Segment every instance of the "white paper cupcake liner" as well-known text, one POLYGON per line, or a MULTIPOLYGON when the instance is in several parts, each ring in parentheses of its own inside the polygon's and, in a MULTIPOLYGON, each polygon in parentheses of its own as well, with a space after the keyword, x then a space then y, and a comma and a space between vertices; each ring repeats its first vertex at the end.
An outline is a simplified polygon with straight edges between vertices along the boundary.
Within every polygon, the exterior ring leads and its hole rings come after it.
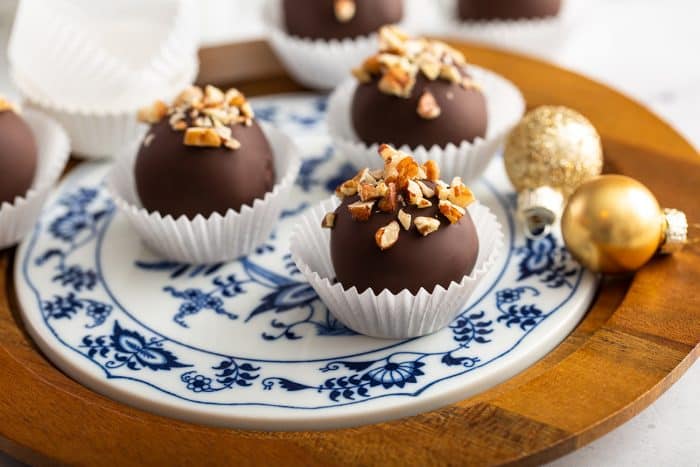
POLYGON ((336 209, 340 202, 334 197, 307 211, 301 218, 291 237, 290 248, 294 261, 307 280, 336 318, 355 331, 368 336, 395 339, 415 337, 433 333, 448 325, 461 311, 481 280, 494 265, 503 249, 503 235, 501 227, 496 218, 486 207, 476 202, 469 206, 468 210, 475 224, 479 241, 479 253, 473 272, 458 283, 452 282, 447 289, 437 285, 431 293, 422 288, 416 295, 405 289, 396 295, 385 289, 377 295, 371 288, 360 294, 354 286, 348 289, 336 281, 330 253, 330 230, 321 228, 321 222, 325 214, 336 209))
MULTIPOLYGON (((436 161, 441 169, 442 178, 449 179, 456 176, 462 177, 464 181, 474 180, 482 174, 503 143, 505 138, 523 115, 525 108, 525 102, 519 90, 514 84, 497 74, 475 66, 470 66, 470 73, 476 82, 480 84, 486 97, 488 120, 487 138, 478 138, 472 143, 465 141, 458 145, 450 144, 444 147, 435 145, 429 148, 422 146, 412 148, 406 145, 400 146, 399 150, 410 153, 418 162, 423 163, 431 159, 436 161)), ((351 115, 351 104, 357 84, 355 79, 349 78, 334 91, 329 100, 327 119, 330 135, 337 151, 358 168, 381 166, 382 162, 378 154, 378 148, 381 143, 394 144, 390 141, 384 141, 369 145, 359 140, 354 130, 351 115)))
POLYGON ((133 173, 137 150, 135 145, 117 161, 108 178, 108 186, 118 208, 126 217, 146 245, 166 259, 195 264, 228 261, 250 253, 268 238, 276 224, 300 169, 301 160, 297 148, 289 137, 272 127, 261 125, 273 149, 276 177, 276 183, 272 191, 266 194, 263 199, 256 199, 251 206, 245 205, 238 212, 230 210, 223 216, 215 213, 208 217, 198 216, 192 219, 182 216, 176 219, 169 215, 163 216, 157 212, 149 212, 141 206, 136 190, 133 173))
POLYGON ((282 62, 287 70, 298 83, 310 88, 320 90, 331 90, 349 76, 353 68, 358 66, 378 49, 378 34, 374 34, 355 38, 348 38, 341 40, 320 40, 304 39, 287 34, 282 25, 282 13, 280 9, 278 0, 270 0, 266 6, 265 17, 269 32, 269 40, 275 52, 282 62))
POLYGON ((147 2, 136 0, 122 0, 118 2, 95 2, 91 0, 56 0, 49 2, 42 0, 24 0, 19 7, 8 49, 9 61, 13 68, 32 78, 40 92, 64 103, 82 105, 84 100, 111 99, 122 102, 132 98, 138 100, 156 91, 163 83, 182 71, 182 58, 196 54, 198 10, 193 0, 172 1, 168 0, 154 0, 147 2))
POLYGON ((531 53, 550 55, 555 49, 563 44, 568 30, 569 16, 568 2, 563 1, 560 13, 552 17, 510 20, 503 20, 499 19, 489 20, 462 21, 457 18, 457 7, 456 0, 443 0, 441 6, 443 10, 443 24, 440 29, 442 34, 446 31, 452 37, 509 48, 531 53))
POLYGON ((65 131, 52 119, 38 112, 26 109, 21 115, 32 130, 38 149, 38 162, 37 171, 32 187, 24 196, 16 197, 11 204, 6 202, 0 205, 0 249, 13 245, 23 238, 32 229, 53 186, 59 178, 68 160, 70 146, 69 139, 65 131))
POLYGON ((163 83, 161 92, 146 98, 139 103, 116 107, 103 107, 101 102, 81 106, 61 104, 47 97, 40 92, 30 78, 16 70, 12 70, 12 78, 24 99, 27 107, 38 109, 54 118, 66 129, 71 140, 73 155, 87 159, 95 159, 112 157, 126 146, 141 139, 147 128, 136 119, 139 108, 149 105, 156 99, 171 100, 195 79, 198 69, 198 63, 195 57, 186 62, 187 69, 168 83, 163 83))

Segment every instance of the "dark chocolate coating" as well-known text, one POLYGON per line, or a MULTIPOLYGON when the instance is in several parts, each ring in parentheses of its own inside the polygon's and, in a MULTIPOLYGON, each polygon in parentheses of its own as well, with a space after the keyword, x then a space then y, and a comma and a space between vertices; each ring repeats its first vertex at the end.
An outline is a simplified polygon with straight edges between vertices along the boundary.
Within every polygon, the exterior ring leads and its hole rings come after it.
POLYGON ((561 8, 561 0, 458 0, 458 17, 462 20, 518 19, 525 19, 549 17, 557 15, 561 8))
POLYGON ((183 215, 191 219, 199 214, 206 217, 216 212, 224 216, 229 208, 238 211, 242 205, 251 205, 255 199, 261 198, 274 187, 273 152, 263 132, 255 121, 252 126, 236 125, 231 126, 233 137, 240 141, 241 147, 237 149, 185 146, 183 142, 184 132, 176 132, 171 127, 167 118, 152 126, 149 133, 155 136, 148 146, 140 145, 135 166, 135 178, 137 191, 143 207, 150 211, 157 211, 164 216, 169 214, 176 218, 183 215))
POLYGON ((283 11, 285 27, 289 34, 297 37, 323 40, 351 38, 368 35, 377 31, 384 25, 400 22, 403 16, 403 0, 355 0, 356 4, 355 16, 349 22, 340 22, 336 17, 334 11, 334 0, 281 0, 283 11))
POLYGON ((38 161, 38 152, 33 133, 28 125, 21 116, 12 111, 0 112, 0 204, 4 202, 13 203, 16 196, 24 196, 31 187, 36 173, 38 161))
POLYGON ((452 281, 459 282, 473 270, 478 255, 479 241, 474 224, 468 213, 455 224, 450 224, 443 216, 438 214, 437 201, 432 207, 421 209, 407 207, 403 210, 414 216, 438 217, 442 226, 435 232, 425 237, 420 236, 414 224, 408 232, 402 228, 397 243, 383 252, 375 242, 375 231, 397 219, 395 214, 375 212, 366 223, 353 220, 347 208, 348 204, 358 200, 358 196, 346 198, 336 211, 335 225, 331 233, 330 249, 337 280, 347 289, 355 285, 360 293, 371 287, 376 295, 386 288, 394 294, 406 289, 415 294, 423 287, 430 293, 437 284, 447 288, 452 281))
POLYGON ((413 148, 423 145, 428 148, 434 145, 444 146, 451 142, 458 145, 464 140, 471 142, 477 137, 485 137, 488 123, 486 101, 481 91, 472 88, 468 89, 441 79, 430 81, 419 72, 415 85, 409 98, 403 98, 383 93, 378 89, 377 80, 358 85, 353 98, 351 111, 353 125, 358 138, 367 144, 386 143, 399 147, 405 144, 413 148), (425 90, 430 90, 441 109, 441 116, 431 120, 424 119, 417 114, 418 100, 425 90))

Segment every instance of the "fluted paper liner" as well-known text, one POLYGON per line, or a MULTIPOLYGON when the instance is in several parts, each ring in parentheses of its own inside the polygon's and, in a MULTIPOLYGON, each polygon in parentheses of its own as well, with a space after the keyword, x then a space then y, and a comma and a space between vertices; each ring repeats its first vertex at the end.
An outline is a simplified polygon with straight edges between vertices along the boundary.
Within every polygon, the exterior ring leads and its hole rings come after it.
MULTIPOLYGON (((484 172, 493 157, 499 150, 507 136, 523 115, 525 108, 525 102, 518 88, 508 80, 490 71, 470 65, 469 71, 474 80, 480 84, 486 98, 488 118, 488 126, 486 138, 478 138, 473 142, 463 141, 460 145, 450 144, 443 147, 435 145, 429 148, 419 146, 414 148, 404 145, 397 149, 411 154, 418 162, 423 163, 431 159, 436 161, 441 169, 442 178, 449 179, 458 176, 467 181, 476 179, 484 172)), ((377 152, 380 143, 393 144, 390 140, 368 145, 358 139, 353 127, 351 113, 351 104, 357 84, 355 78, 348 78, 332 94, 329 100, 327 119, 330 135, 337 151, 357 167, 377 167, 382 164, 377 152)))
POLYGON ((27 106, 40 110, 55 119, 66 129, 71 141, 73 154, 88 159, 95 159, 112 157, 128 145, 140 140, 145 133, 147 127, 139 122, 136 117, 139 108, 150 104, 158 98, 168 101, 172 99, 196 77, 198 66, 197 58, 191 58, 186 71, 169 82, 163 84, 161 93, 148 98, 137 104, 115 109, 102 107, 100 102, 95 102, 91 105, 73 106, 59 104, 41 93, 29 76, 22 74, 17 70, 13 70, 12 78, 24 99, 27 106))
POLYGON ((38 159, 37 172, 31 188, 24 196, 16 197, 12 203, 5 202, 0 205, 0 249, 14 245, 30 232, 35 223, 50 192, 62 173, 68 159, 70 150, 70 143, 65 131, 52 119, 38 112, 31 110, 24 110, 22 117, 30 127, 36 141, 38 152, 38 159))
POLYGON ((562 2, 562 8, 559 14, 555 16, 538 18, 506 19, 475 20, 463 21, 458 18, 456 0, 443 0, 442 5, 443 10, 441 31, 447 31, 447 35, 472 41, 485 43, 537 53, 548 51, 562 44, 567 32, 568 12, 569 8, 566 1, 562 2))
POLYGON ((48 2, 41 0, 23 0, 18 10, 8 48, 8 56, 12 68, 33 79, 39 92, 62 105, 79 105, 99 99, 132 103, 151 98, 163 85, 184 72, 188 59, 197 53, 198 8, 194 0, 171 1, 165 0, 143 2, 139 0, 121 0, 117 2, 95 2, 91 0, 55 0, 48 2), (139 57, 145 53, 141 32, 162 27, 163 33, 150 55, 139 57), (114 45, 101 44, 98 37, 109 37, 114 45))
MULTIPOLYGON (((386 289, 377 294, 370 288, 359 294, 355 287, 347 288, 336 281, 330 253, 330 230, 320 227, 324 215, 335 210, 340 202, 334 197, 307 211, 301 218, 291 237, 290 248, 294 261, 307 280, 336 318, 355 331, 368 336, 394 339, 415 337, 433 333, 445 327, 460 313, 481 280, 494 265, 503 249, 503 235, 500 224, 487 207, 476 202, 471 204, 468 210, 474 222, 479 240, 479 254, 473 271, 458 283, 452 282, 447 289, 437 285, 431 293, 422 288, 417 294, 412 294, 406 289, 395 295, 386 289)), ((437 262, 449 259, 436 258, 437 262)))
POLYGON ((132 146, 124 155, 119 157, 108 178, 108 187, 118 208, 126 217, 146 245, 166 259, 195 264, 228 261, 250 253, 258 246, 266 241, 276 224, 297 176, 301 162, 297 148, 289 137, 279 131, 263 124, 263 130, 273 149, 276 179, 273 190, 260 199, 256 199, 251 206, 243 205, 239 211, 229 210, 224 216, 215 213, 207 217, 197 216, 193 219, 182 216, 176 219, 169 215, 163 216, 157 212, 149 212, 141 206, 135 187, 134 170, 137 148, 132 146))
POLYGON ((370 35, 340 40, 329 40, 301 38, 287 34, 282 25, 282 14, 278 0, 270 0, 266 6, 265 17, 269 32, 269 40, 275 52, 293 78, 298 82, 307 87, 320 90, 331 90, 349 76, 352 69, 358 66, 369 56, 376 52, 378 48, 378 37, 376 33, 370 35))

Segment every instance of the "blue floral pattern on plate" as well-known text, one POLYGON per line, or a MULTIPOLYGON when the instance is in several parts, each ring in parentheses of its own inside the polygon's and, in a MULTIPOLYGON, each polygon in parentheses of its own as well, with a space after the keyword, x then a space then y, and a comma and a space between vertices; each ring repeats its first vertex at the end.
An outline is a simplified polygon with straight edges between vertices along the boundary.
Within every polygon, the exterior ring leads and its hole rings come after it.
POLYGON ((308 207, 329 196, 339 182, 355 173, 355 168, 333 152, 323 131, 324 97, 270 97, 255 102, 259 116, 295 134, 306 156, 294 192, 274 234, 250 256, 227 264, 189 265, 160 259, 144 248, 123 218, 116 212, 102 182, 107 167, 95 163, 79 168, 68 177, 44 212, 32 236, 23 244, 17 259, 17 287, 28 329, 50 357, 77 379, 109 393, 125 401, 187 419, 259 429, 323 428, 379 420, 449 403, 484 387, 479 375, 496 372, 489 385, 506 378, 538 357, 538 339, 546 339, 550 349, 572 328, 585 311, 595 289, 595 280, 570 258, 556 234, 536 241, 524 239, 514 228, 510 188, 498 163, 491 167, 485 180, 474 185, 478 197, 498 215, 506 231, 508 251, 464 310, 447 329, 424 338, 388 342, 357 335, 337 320, 304 280, 288 254, 287 243, 296 218, 308 207))

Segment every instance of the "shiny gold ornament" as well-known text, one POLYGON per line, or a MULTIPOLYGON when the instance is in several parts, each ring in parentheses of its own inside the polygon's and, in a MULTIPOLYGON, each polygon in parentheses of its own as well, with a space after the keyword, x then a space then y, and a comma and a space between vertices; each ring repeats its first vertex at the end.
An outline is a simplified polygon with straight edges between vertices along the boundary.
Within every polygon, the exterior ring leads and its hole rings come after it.
POLYGON ((653 194, 641 183, 629 177, 618 175, 603 175, 582 184, 571 196, 562 216, 562 232, 567 249, 582 265, 596 272, 609 273, 621 273, 635 271, 648 262, 658 252, 675 252, 687 242, 687 220, 682 212, 675 210, 662 210, 653 194))
POLYGON ((582 183, 601 173, 603 162, 601 139, 593 125, 583 116, 572 109, 556 106, 541 106, 529 112, 511 132, 505 146, 504 159, 507 174, 519 194, 518 201, 518 215, 524 220, 527 234, 533 236, 546 232, 559 216, 565 199, 582 183))

